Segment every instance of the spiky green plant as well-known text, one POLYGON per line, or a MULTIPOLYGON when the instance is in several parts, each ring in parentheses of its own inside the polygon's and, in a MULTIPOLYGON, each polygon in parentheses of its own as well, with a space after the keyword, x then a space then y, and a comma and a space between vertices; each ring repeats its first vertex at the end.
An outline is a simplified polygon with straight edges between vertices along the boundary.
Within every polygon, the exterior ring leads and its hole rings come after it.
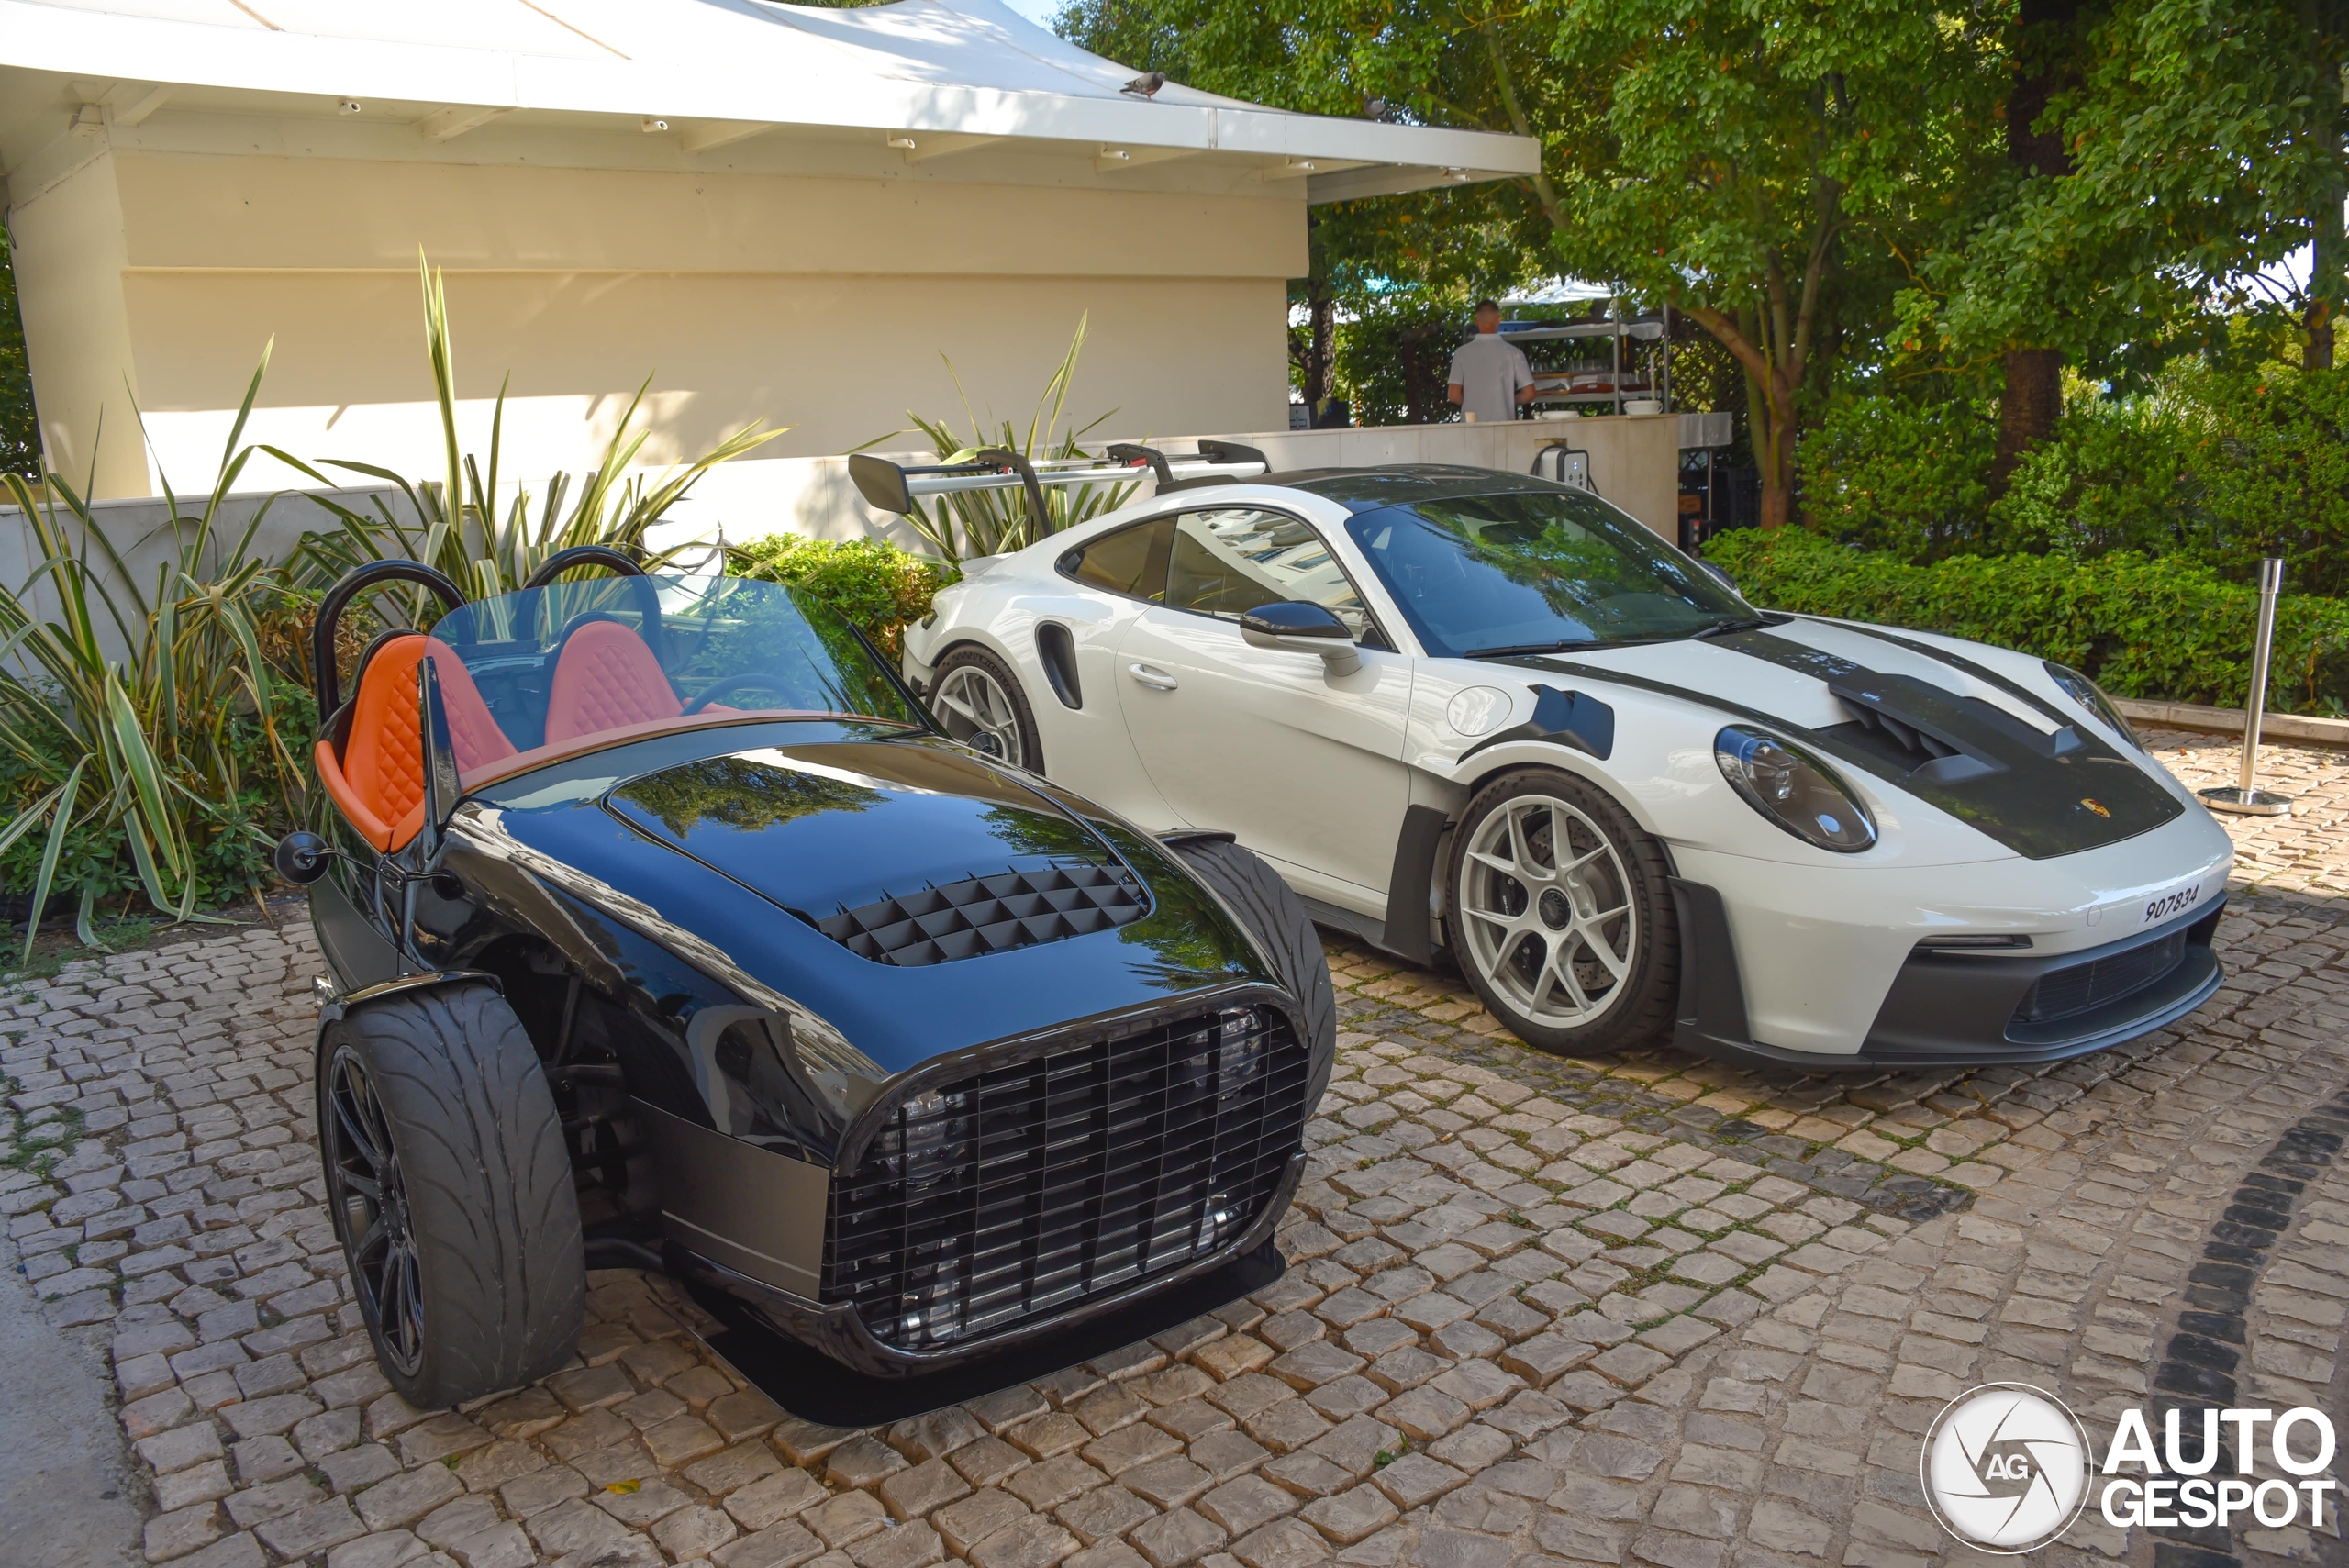
MULTIPOLYGON (((1132 482, 1048 486, 1043 491, 1046 527, 1038 528, 1022 488, 952 493, 916 501, 907 521, 942 559, 956 566, 967 559, 1009 552, 1123 505, 1137 486, 1132 482)), ((972 427, 967 443, 944 422, 907 411, 912 427, 932 444, 941 463, 964 462, 989 447, 1009 449, 1033 463, 1083 460, 1078 440, 1117 412, 1105 413, 1080 428, 1059 430, 1089 320, 1082 316, 1068 350, 1043 390, 1023 432, 1007 418, 992 436, 983 427, 951 359, 941 353, 972 427)), ((902 428, 863 444, 866 450, 906 432, 902 428)))
MULTIPOLYGON (((549 556, 581 544, 604 544, 624 549, 657 567, 693 543, 651 555, 644 547, 645 534, 710 470, 787 431, 755 421, 692 462, 674 466, 656 478, 629 472, 651 432, 635 422, 652 378, 649 374, 625 410, 596 467, 572 498, 573 476, 557 472, 537 499, 520 484, 506 494, 500 477, 503 411, 510 373, 493 406, 486 464, 463 450, 457 424, 453 343, 442 275, 419 255, 427 342, 440 412, 445 473, 440 479, 415 481, 381 465, 348 459, 320 459, 318 463, 394 485, 408 506, 405 516, 383 495, 364 513, 323 495, 312 497, 337 517, 337 530, 306 536, 299 552, 297 574, 316 587, 370 560, 406 557, 437 567, 476 600, 518 589, 549 556)), ((337 483, 309 462, 268 446, 268 453, 325 485, 337 483)))
MULTIPOLYGON (((441 277, 423 265, 427 340, 440 406, 446 474, 417 484, 384 467, 346 459, 325 464, 395 484, 411 508, 406 517, 380 499, 369 514, 318 495, 338 527, 305 536, 289 562, 259 557, 253 545, 278 495, 268 496, 232 539, 223 533, 220 506, 258 450, 327 485, 336 484, 314 465, 268 445, 239 446, 270 359, 265 349, 233 424, 214 484, 199 507, 185 507, 164 484, 173 551, 148 585, 107 537, 82 489, 50 471, 5 477, 7 496, 20 511, 41 563, 14 590, 0 586, 0 748, 41 793, 0 829, 0 856, 37 831, 43 851, 31 891, 25 954, 59 876, 68 839, 123 842, 149 901, 173 920, 206 920, 204 851, 224 832, 266 846, 268 837, 239 812, 254 781, 248 759, 256 732, 279 817, 298 820, 309 775, 290 727, 313 711, 308 693, 264 653, 306 641, 280 622, 306 623, 306 606, 287 591, 316 590, 365 561, 403 555, 436 565, 476 597, 510 591, 555 551, 586 542, 642 550, 645 532, 710 468, 781 434, 754 424, 696 461, 654 478, 629 473, 650 432, 633 428, 650 377, 573 502, 570 477, 556 473, 535 506, 527 489, 503 496, 498 471, 504 390, 494 411, 486 472, 462 450, 456 430, 453 355, 441 277)), ((76 933, 92 947, 99 881, 82 884, 76 933)))
MULTIPOLYGON (((219 830, 262 837, 233 813, 248 782, 235 730, 257 725, 282 803, 290 814, 301 768, 284 728, 289 709, 307 707, 263 657, 254 621, 255 598, 271 585, 272 569, 252 549, 271 504, 265 501, 232 539, 220 531, 222 504, 255 450, 239 445, 269 361, 265 349, 230 431, 212 490, 191 510, 164 484, 173 551, 146 584, 100 528, 85 494, 43 466, 38 497, 24 475, 6 474, 4 485, 30 535, 40 563, 14 589, 0 587, 0 746, 37 773, 62 766, 62 778, 0 830, 0 854, 29 833, 46 831, 31 896, 23 952, 28 957, 69 835, 83 828, 125 842, 149 901, 175 920, 200 920, 198 843, 219 830), (128 657, 109 656, 110 640, 128 657)), ((97 882, 82 884, 76 932, 93 947, 97 882)))

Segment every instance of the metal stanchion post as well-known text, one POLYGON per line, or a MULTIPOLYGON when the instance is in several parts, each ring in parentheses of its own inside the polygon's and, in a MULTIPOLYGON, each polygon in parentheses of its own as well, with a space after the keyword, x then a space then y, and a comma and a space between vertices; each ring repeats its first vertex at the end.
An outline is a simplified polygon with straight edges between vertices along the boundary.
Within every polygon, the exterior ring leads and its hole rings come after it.
POLYGON ((2231 786, 2213 786, 2198 792, 2211 809, 2236 814, 2275 816, 2289 814, 2293 797, 2255 788, 2258 751, 2269 669, 2277 595, 2280 590, 2284 562, 2274 558, 2263 561, 2260 575, 2260 595, 2251 683, 2237 784, 2231 786))

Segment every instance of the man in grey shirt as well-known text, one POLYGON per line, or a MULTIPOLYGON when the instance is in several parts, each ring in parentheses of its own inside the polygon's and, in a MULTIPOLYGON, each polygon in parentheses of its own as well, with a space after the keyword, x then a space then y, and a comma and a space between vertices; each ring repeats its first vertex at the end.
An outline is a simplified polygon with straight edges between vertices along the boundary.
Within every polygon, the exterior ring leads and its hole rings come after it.
POLYGON ((1477 335, 1456 350, 1450 365, 1448 400, 1461 406, 1467 419, 1479 422, 1511 420, 1518 407, 1531 402, 1534 395, 1533 375, 1526 355, 1499 334, 1501 312, 1497 302, 1486 298, 1475 306, 1474 320, 1477 335))

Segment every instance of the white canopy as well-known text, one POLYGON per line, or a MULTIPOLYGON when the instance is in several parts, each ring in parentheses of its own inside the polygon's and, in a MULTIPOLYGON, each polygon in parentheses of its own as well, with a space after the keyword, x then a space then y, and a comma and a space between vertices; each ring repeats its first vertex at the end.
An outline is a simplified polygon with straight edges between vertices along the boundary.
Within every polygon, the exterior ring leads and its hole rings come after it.
MULTIPOLYGON (((295 111, 331 113, 340 103, 424 106, 426 134, 446 138, 507 112, 627 117, 677 134, 689 153, 788 128, 862 128, 890 135, 907 157, 927 157, 1006 138, 1074 143, 1105 169, 1186 155, 1254 161, 1275 177, 1295 173, 1315 202, 1534 172, 1539 150, 1531 139, 1282 112, 1169 84, 1149 98, 1124 90, 1136 72, 1078 49, 992 0, 907 0, 859 9, 820 9, 748 0, 400 0, 383 6, 340 0, 0 0, 0 67, 176 91, 309 99, 295 111)), ((118 113, 153 105, 117 86, 107 99, 118 113)))

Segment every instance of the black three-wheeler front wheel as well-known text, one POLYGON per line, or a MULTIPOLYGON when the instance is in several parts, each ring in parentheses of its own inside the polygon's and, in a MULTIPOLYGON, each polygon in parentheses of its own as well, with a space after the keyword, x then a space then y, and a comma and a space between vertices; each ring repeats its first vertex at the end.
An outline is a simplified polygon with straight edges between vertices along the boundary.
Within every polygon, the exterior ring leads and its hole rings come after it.
POLYGON ((476 982, 384 996, 327 1025, 320 1040, 317 1085, 320 1135, 330 1212, 379 1362, 396 1392, 417 1408, 444 1407, 529 1382, 557 1370, 572 1353, 584 1315, 582 1232, 570 1165, 553 1099, 529 1037, 495 986, 476 982))

